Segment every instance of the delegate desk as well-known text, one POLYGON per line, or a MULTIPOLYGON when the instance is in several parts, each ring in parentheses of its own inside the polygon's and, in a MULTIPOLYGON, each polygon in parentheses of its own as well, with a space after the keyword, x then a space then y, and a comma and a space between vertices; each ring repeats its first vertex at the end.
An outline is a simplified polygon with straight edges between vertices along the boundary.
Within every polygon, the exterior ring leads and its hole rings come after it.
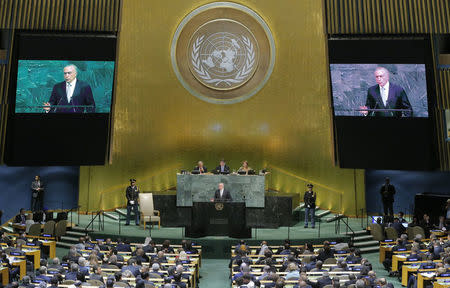
POLYGON ((6 286, 9 282, 9 271, 7 267, 1 267, 0 270, 0 277, 2 285, 2 286, 6 286))
POLYGON ((247 227, 245 213, 245 203, 227 202, 193 202, 191 225, 186 227, 186 236, 191 237, 201 237, 209 235, 214 236, 228 236, 236 238, 251 238, 251 228, 247 227))
POLYGON ((255 175, 241 175, 233 174, 225 175, 203 174, 177 174, 177 207, 191 207, 194 202, 208 202, 214 195, 219 183, 224 183, 225 189, 230 191, 232 197, 234 202, 246 203, 246 207, 255 208, 265 208, 265 200, 264 196, 265 190, 265 176, 255 175))

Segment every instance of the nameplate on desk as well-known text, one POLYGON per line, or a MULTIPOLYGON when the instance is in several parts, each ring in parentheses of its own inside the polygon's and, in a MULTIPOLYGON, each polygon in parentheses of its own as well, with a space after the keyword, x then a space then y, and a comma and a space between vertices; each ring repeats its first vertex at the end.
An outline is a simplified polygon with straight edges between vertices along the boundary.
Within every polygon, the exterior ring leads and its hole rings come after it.
POLYGON ((226 218, 210 218, 210 224, 221 225, 227 225, 228 223, 228 219, 226 218))

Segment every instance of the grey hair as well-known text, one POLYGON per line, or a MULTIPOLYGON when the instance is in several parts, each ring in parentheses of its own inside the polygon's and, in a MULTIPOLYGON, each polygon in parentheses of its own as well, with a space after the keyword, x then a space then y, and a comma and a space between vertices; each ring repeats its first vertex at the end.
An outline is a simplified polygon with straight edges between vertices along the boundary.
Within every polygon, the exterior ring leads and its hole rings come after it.
POLYGON ((75 72, 78 74, 79 69, 78 68, 77 66, 73 64, 68 64, 70 65, 66 65, 64 68, 64 69, 68 67, 70 67, 74 68, 75 72))
POLYGON ((379 68, 378 66, 375 70, 375 72, 378 71, 382 71, 386 74, 389 75, 389 71, 384 67, 379 66, 379 68))

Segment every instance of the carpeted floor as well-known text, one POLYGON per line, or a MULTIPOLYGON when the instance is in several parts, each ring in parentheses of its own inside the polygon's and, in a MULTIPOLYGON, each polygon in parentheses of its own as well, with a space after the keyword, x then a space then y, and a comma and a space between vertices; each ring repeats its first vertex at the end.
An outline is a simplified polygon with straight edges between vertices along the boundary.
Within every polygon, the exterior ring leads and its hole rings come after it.
POLYGON ((377 273, 377 277, 379 278, 384 277, 389 282, 393 284, 395 288, 399 288, 402 287, 401 283, 398 279, 397 277, 390 277, 388 276, 388 272, 385 270, 383 265, 379 261, 379 254, 380 253, 376 252, 375 253, 371 253, 363 254, 363 257, 367 258, 372 264, 373 270, 377 273))

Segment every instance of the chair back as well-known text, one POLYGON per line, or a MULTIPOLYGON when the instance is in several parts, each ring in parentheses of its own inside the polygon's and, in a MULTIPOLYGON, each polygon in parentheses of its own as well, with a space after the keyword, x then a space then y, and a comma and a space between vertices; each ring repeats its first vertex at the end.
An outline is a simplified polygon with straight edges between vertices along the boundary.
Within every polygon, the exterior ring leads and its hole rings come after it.
POLYGON ((145 216, 153 216, 154 214, 153 195, 152 193, 139 193, 140 208, 140 212, 145 216))
POLYGON ((28 235, 35 236, 39 236, 41 232, 41 224, 37 223, 31 225, 29 231, 28 230, 28 235))
POLYGON ((383 230, 381 225, 376 223, 372 223, 374 224, 370 224, 370 230, 371 234, 376 241, 380 241, 384 240, 384 235, 383 230))
POLYGON ((425 238, 425 233, 424 229, 420 226, 414 226, 413 229, 414 239, 418 234, 422 235, 422 239, 425 238))
POLYGON ((86 281, 88 283, 92 285, 90 286, 100 286, 98 287, 104 286, 104 283, 99 280, 94 279, 90 279, 86 281))
POLYGON ((54 233, 56 237, 60 237, 64 235, 66 232, 67 224, 67 220, 60 220, 60 221, 56 223, 55 228, 55 233, 54 233))
POLYGON ((408 240, 413 240, 415 235, 414 234, 414 227, 407 227, 407 230, 408 240))
POLYGON ((44 226, 43 230, 43 234, 48 234, 53 236, 53 235, 55 231, 55 221, 51 220, 49 221, 47 221, 44 226))
POLYGON ((386 235, 386 239, 396 240, 398 237, 398 233, 396 229, 392 227, 386 227, 385 230, 386 235))
POLYGON ((328 258, 322 263, 325 264, 336 264, 337 262, 336 258, 332 257, 334 258, 328 258))

